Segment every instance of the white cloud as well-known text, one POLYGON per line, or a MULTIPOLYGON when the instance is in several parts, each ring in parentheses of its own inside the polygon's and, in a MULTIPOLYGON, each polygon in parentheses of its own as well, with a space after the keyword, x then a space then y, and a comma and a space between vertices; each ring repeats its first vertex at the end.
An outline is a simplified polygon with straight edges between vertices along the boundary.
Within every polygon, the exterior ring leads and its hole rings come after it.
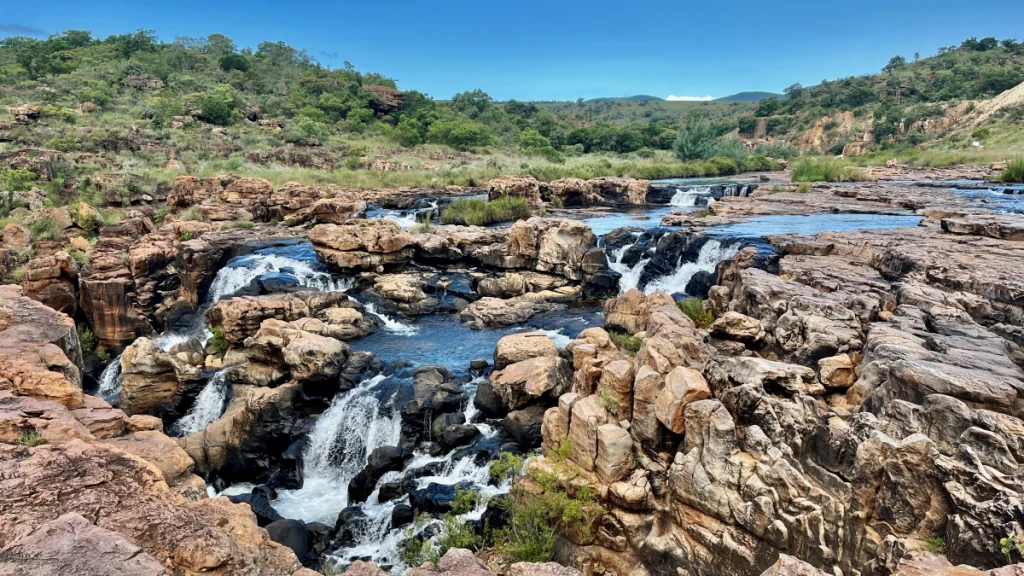
POLYGON ((714 100, 714 97, 710 96, 682 96, 670 95, 665 99, 668 101, 707 101, 714 100))

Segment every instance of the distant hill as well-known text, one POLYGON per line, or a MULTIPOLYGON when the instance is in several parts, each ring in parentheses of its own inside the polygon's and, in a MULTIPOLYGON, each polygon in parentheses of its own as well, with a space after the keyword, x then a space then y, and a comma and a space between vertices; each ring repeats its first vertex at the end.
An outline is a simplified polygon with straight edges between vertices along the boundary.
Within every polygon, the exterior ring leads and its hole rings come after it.
POLYGON ((780 98, 784 95, 769 92, 757 91, 747 91, 716 99, 718 101, 730 101, 751 102, 755 102, 775 96, 780 98))
POLYGON ((612 101, 663 101, 664 99, 656 96, 646 95, 633 95, 635 96, 619 97, 603 97, 586 100, 585 103, 596 103, 612 101))

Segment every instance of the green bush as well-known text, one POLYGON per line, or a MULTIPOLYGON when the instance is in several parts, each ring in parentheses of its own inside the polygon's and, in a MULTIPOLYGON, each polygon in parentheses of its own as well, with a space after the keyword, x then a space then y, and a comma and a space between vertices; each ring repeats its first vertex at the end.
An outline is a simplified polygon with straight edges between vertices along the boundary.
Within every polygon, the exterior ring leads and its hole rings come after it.
POLYGON ((205 216, 198 206, 191 206, 177 213, 177 219, 180 221, 205 221, 206 217, 205 216))
POLYGON ((231 124, 233 120, 233 105, 231 101, 218 94, 211 94, 205 96, 202 100, 201 107, 203 120, 210 123, 222 126, 226 126, 231 124))
POLYGON ((715 319, 714 315, 711 311, 704 308, 703 300, 696 298, 687 298, 677 303, 678 308, 687 316, 691 319, 698 328, 706 328, 711 326, 715 319))
POLYGON ((943 537, 933 537, 935 538, 924 539, 924 545, 925 549, 932 553, 939 554, 945 554, 945 543, 943 537))
POLYGON ((226 338, 222 329, 215 327, 211 328, 212 337, 209 340, 208 345, 212 347, 216 355, 223 357, 230 347, 230 344, 226 338))
POLYGON ((508 452, 501 452, 496 460, 492 461, 490 465, 489 472, 491 480, 497 484, 513 479, 521 474, 525 465, 525 459, 521 456, 508 452))
POLYGON ((754 151, 754 154, 777 159, 787 159, 795 157, 799 155, 798 150, 794 147, 778 143, 773 143, 769 144, 762 144, 757 146, 754 151))
POLYGON ((1002 172, 999 177, 1000 180, 1006 182, 1024 182, 1024 157, 1011 160, 1002 172))
POLYGON ((614 343, 621 348, 631 353, 635 354, 640 348, 643 342, 643 340, 634 336, 620 332, 614 331, 609 331, 609 335, 614 343))
POLYGON ((255 224, 251 221, 243 220, 235 220, 230 222, 229 222, 222 225, 222 229, 250 229, 254 228, 255 224))
POLYGON ((717 156, 708 160, 707 163, 708 171, 716 175, 733 175, 739 173, 739 169, 736 162, 731 158, 721 156, 717 156))
POLYGON ((26 191, 30 189, 33 183, 39 176, 29 170, 8 168, 0 168, 0 190, 5 191, 26 191))
POLYGON ((491 140, 491 135, 487 127, 470 121, 462 120, 444 120, 433 123, 428 130, 428 141, 447 145, 459 150, 470 150, 490 144, 491 140))
POLYGON ((81 324, 77 324, 76 329, 81 349, 83 355, 88 355, 94 352, 96 347, 97 339, 95 335, 88 325, 81 324))
POLYGON ((21 284, 24 280, 26 276, 26 269, 25 265, 21 265, 8 272, 8 273, 4 278, 4 284, 21 284))
POLYGON ((32 447, 38 446, 45 443, 45 441, 34 428, 33 429, 24 431, 19 441, 20 444, 25 446, 32 447))
POLYGON ((64 231, 56 221, 46 215, 39 215, 33 220, 29 222, 27 226, 30 230, 33 241, 46 240, 59 240, 64 238, 64 231))
POLYGON ((831 158, 801 158, 793 165, 791 179, 798 182, 810 182, 823 181, 827 182, 858 181, 866 179, 860 171, 847 165, 842 160, 831 158))
POLYGON ((441 211, 441 224, 484 225, 501 222, 507 222, 529 218, 531 214, 531 210, 525 198, 508 196, 503 196, 494 200, 488 201, 478 198, 464 198, 456 199, 441 211))
POLYGON ((685 161, 703 160, 710 157, 715 136, 714 130, 706 119, 699 117, 690 117, 683 127, 679 129, 673 146, 673 151, 678 160, 685 161))

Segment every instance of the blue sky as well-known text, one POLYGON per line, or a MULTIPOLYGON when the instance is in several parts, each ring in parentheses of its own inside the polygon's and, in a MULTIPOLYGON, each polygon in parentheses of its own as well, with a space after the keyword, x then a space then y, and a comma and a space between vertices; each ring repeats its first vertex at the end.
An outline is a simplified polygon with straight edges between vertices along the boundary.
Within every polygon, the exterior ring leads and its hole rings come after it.
POLYGON ((957 1, 953 0, 863 0, 859 2, 785 1, 700 2, 633 0, 628 2, 532 0, 501 2, 454 0, 439 2, 393 0, 389 2, 228 0, 159 2, 147 1, 37 1, 26 10, 6 11, 0 18, 0 36, 33 32, 44 35, 72 28, 88 29, 101 36, 143 28, 155 30, 162 39, 224 33, 241 46, 254 46, 262 40, 281 40, 305 50, 325 64, 338 67, 347 59, 362 71, 376 71, 397 79, 401 88, 421 90, 443 100, 460 91, 481 87, 497 99, 558 100, 639 94, 718 97, 746 90, 779 91, 796 81, 810 86, 824 80, 878 71, 892 55, 933 54, 939 46, 957 44, 968 36, 1024 37, 1024 0, 957 1))

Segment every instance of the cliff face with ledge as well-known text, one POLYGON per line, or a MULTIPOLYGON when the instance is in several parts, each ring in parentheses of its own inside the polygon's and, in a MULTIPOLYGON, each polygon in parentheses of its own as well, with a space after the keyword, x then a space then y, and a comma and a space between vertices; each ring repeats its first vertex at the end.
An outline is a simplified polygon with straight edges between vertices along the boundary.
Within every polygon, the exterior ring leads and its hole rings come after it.
POLYGON ((22 295, 20 286, 1 286, 0 291, 0 493, 0 573, 31 574, 76 573, 162 574, 166 571, 183 574, 246 574, 290 575, 301 568, 292 551, 270 540, 247 504, 233 504, 225 498, 208 499, 203 481, 193 473, 193 461, 172 439, 163 434, 160 420, 146 416, 128 416, 99 399, 83 395, 80 387, 81 353, 72 319, 22 295))

